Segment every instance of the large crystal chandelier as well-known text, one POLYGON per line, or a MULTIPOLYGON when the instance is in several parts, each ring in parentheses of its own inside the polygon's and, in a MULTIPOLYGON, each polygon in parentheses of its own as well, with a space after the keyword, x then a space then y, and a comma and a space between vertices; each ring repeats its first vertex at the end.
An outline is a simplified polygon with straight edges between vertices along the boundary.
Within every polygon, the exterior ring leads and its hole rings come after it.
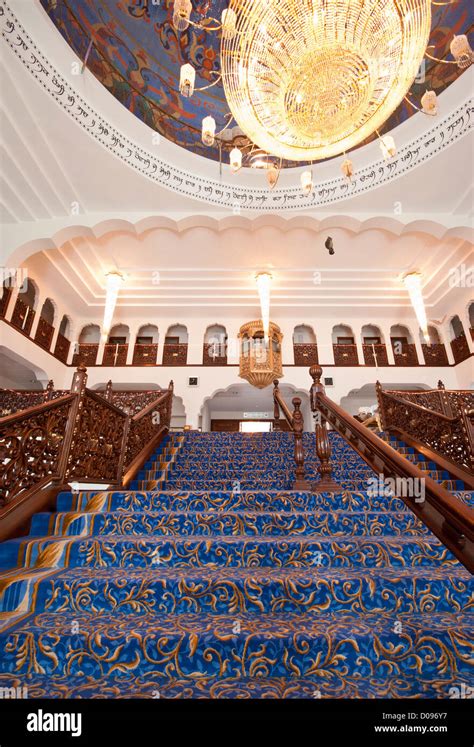
POLYGON ((233 0, 229 5, 238 11, 235 35, 222 39, 221 50, 222 79, 229 107, 242 130, 260 147, 283 158, 298 161, 318 160, 339 154, 357 145, 381 126, 403 99, 415 78, 428 43, 431 23, 431 0, 269 0, 233 0))
MULTIPOLYGON (((254 148, 268 156, 268 181, 271 188, 276 184, 278 167, 273 158, 297 162, 312 162, 345 153, 376 132, 384 158, 392 158, 397 152, 392 136, 380 136, 379 130, 404 98, 416 109, 432 116, 437 113, 436 93, 427 90, 418 106, 407 96, 425 55, 436 60, 428 52, 431 27, 431 0, 230 0, 219 21, 211 17, 193 22, 191 0, 175 0, 173 17, 176 30, 181 31, 191 25, 208 32, 221 31, 221 72, 214 84, 222 81, 231 117, 224 130, 234 121, 254 148)), ((454 59, 440 61, 463 69, 473 62, 473 54, 466 36, 454 35, 449 48, 454 59)), ((203 120, 203 142, 211 146, 221 138, 212 115, 203 120)), ((182 68, 180 89, 183 96, 191 96, 194 89, 194 71, 188 63, 182 68)), ((230 154, 231 169, 238 172, 245 154, 234 147, 230 154)), ((305 172, 303 191, 310 192, 314 185, 312 172, 305 172)), ((353 172, 352 162, 345 157, 341 169, 350 180, 353 172)))

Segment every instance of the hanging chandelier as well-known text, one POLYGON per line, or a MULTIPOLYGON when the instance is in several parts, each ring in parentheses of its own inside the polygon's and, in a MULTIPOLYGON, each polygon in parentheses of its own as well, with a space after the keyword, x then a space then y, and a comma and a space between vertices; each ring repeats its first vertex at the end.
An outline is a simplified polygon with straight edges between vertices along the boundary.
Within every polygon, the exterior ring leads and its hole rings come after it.
MULTIPOLYGON (((221 31, 221 72, 211 86, 222 82, 231 117, 222 130, 216 133, 216 123, 211 116, 204 117, 202 136, 204 144, 212 146, 233 121, 252 146, 247 154, 234 147, 230 154, 231 169, 236 173, 254 149, 266 154, 269 161, 267 180, 271 189, 276 184, 282 161, 313 162, 343 154, 342 173, 350 179, 355 169, 345 153, 376 133, 385 159, 396 155, 396 144, 390 135, 380 136, 379 130, 404 99, 414 108, 430 116, 437 114, 437 97, 433 91, 426 91, 418 106, 407 96, 425 55, 436 61, 428 52, 431 28, 431 0, 264 0, 231 0, 219 20, 209 17, 196 23, 192 18, 193 7, 190 0, 174 0, 173 21, 177 31, 183 31, 190 25, 208 32, 221 31)), ((454 36, 449 47, 454 60, 437 60, 464 69, 473 62, 473 52, 465 35, 454 36)), ((194 92, 195 71, 188 62, 181 68, 180 89, 182 96, 190 97, 194 92)), ((302 176, 302 190, 308 194, 314 189, 313 173, 307 170, 302 176)))

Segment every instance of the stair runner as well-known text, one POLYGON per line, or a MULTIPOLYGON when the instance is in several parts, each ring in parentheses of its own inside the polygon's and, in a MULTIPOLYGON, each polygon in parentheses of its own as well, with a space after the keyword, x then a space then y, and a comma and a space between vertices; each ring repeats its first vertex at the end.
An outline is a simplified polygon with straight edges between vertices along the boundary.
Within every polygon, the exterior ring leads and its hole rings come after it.
MULTIPOLYGON (((28 697, 295 698, 447 697, 473 685, 473 577, 397 497, 367 490, 373 471, 342 438, 331 432, 335 478, 344 488, 337 495, 290 491, 293 474, 293 436, 287 433, 258 434, 190 433, 169 435, 127 491, 91 491, 59 494, 56 513, 34 515, 30 535, 0 544, 0 687, 28 687, 28 697)), ((318 479, 314 435, 304 434, 306 466, 312 480, 318 479)), ((446 475, 434 475, 446 483, 446 475)))

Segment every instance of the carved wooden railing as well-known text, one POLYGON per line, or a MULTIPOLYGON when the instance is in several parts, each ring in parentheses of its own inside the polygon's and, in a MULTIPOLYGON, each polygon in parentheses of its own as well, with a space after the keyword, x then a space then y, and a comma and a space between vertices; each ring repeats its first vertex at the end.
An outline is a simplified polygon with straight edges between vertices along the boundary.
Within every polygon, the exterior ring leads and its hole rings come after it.
POLYGON ((81 365, 88 366, 96 366, 99 347, 99 343, 77 343, 77 352, 74 353, 72 363, 73 366, 77 366, 81 365))
POLYGON ((420 392, 383 390, 378 381, 376 387, 380 416, 384 430, 395 431, 411 441, 425 445, 433 452, 469 473, 474 470, 474 448, 471 436, 474 413, 474 393, 469 391, 448 391, 443 388, 420 392))
POLYGON ((22 390, 0 389, 0 417, 4 417, 29 408, 58 397, 64 396, 70 392, 67 390, 55 390, 53 381, 51 379, 44 390, 22 390))
POLYGON ((474 511, 419 469, 371 431, 356 420, 325 395, 324 387, 321 383, 322 370, 320 366, 314 366, 309 370, 313 380, 311 391, 312 406, 319 411, 324 419, 350 443, 375 471, 387 477, 416 479, 425 489, 424 501, 418 502, 413 497, 399 496, 411 509, 458 558, 470 571, 474 572, 474 511))
POLYGON ((422 349, 426 366, 427 365, 440 366, 447 366, 449 363, 445 347, 442 343, 436 343, 429 345, 422 342, 422 349))
POLYGON ((294 411, 291 413, 280 392, 278 379, 274 379, 274 386, 273 394, 274 406, 274 430, 280 431, 280 410, 294 435, 294 456, 296 468, 295 471, 295 480, 292 486, 294 490, 311 490, 311 485, 305 476, 304 457, 303 441, 304 421, 301 411, 301 398, 295 396, 292 400, 294 411))
POLYGON ((126 365, 128 352, 128 344, 123 344, 105 343, 104 348, 102 362, 102 366, 121 366, 126 365))
POLYGON ((357 346, 354 344, 333 344, 334 361, 335 365, 342 366, 358 366, 359 364, 357 346))
POLYGON ((203 366, 220 366, 227 365, 227 347, 226 343, 203 343, 203 366))
POLYGON ((133 365, 143 366, 148 365, 156 365, 157 361, 158 347, 157 343, 142 344, 136 343, 134 347, 133 358, 133 365))
POLYGON ((35 511, 47 504, 41 503, 41 492, 54 492, 58 487, 72 482, 97 483, 120 486, 130 479, 169 429, 173 395, 172 382, 168 390, 155 392, 153 400, 144 408, 132 416, 97 393, 86 388, 87 372, 85 366, 79 366, 73 378, 71 391, 60 395, 49 387, 48 400, 0 419, 0 538, 8 537, 8 532, 16 531, 35 511))
POLYGON ((318 348, 316 343, 293 343, 294 361, 295 366, 306 366, 316 364, 319 362, 318 355, 318 348))
POLYGON ((39 317, 36 333, 34 338, 36 343, 46 350, 50 349, 52 340, 54 333, 54 327, 48 322, 43 318, 39 317))
POLYGON ((12 288, 8 286, 3 286, 3 294, 0 300, 0 318, 5 317, 12 294, 12 288))
POLYGON ((67 365, 67 361, 70 347, 70 342, 65 336, 60 333, 58 333, 54 351, 54 356, 67 365))
POLYGON ((23 301, 19 296, 16 301, 11 320, 12 325, 28 334, 30 333, 35 315, 34 309, 25 303, 23 301))
POLYGON ((149 390, 117 390, 113 389, 113 385, 111 379, 107 383, 105 391, 96 392, 113 404, 133 416, 141 411, 151 403, 156 401, 161 395, 163 390, 159 389, 149 390))
POLYGON ((363 343, 363 352, 365 365, 370 366, 388 366, 389 364, 387 352, 385 344, 367 344, 363 343))
POLYGON ((405 343, 401 344, 398 341, 392 342, 392 346, 395 364, 397 366, 418 366, 419 363, 415 345, 411 343, 405 343))
POLYGON ((164 344, 163 349, 163 365, 186 365, 187 361, 188 345, 187 343, 179 343, 175 344, 164 344))
POLYGON ((451 346, 453 354, 454 359, 456 364, 462 362, 470 357, 470 352, 468 343, 465 335, 463 334, 451 341, 451 346))

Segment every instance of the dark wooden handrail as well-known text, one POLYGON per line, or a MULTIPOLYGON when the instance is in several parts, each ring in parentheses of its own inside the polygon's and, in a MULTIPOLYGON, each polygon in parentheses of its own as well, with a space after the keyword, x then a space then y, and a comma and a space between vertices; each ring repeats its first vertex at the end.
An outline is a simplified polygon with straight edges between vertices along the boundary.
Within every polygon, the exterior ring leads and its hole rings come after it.
POLYGON ((75 399, 77 395, 73 394, 67 394, 60 397, 37 404, 30 407, 2 417, 0 417, 0 427, 6 426, 24 420, 48 410, 56 408, 66 403, 75 399))
POLYGON ((321 383, 322 370, 320 366, 312 366, 309 371, 313 379, 311 394, 312 402, 326 420, 347 440, 372 468, 387 477, 396 476, 421 480, 425 487, 425 501, 418 503, 407 497, 399 496, 409 507, 458 558, 470 571, 474 573, 474 511, 427 475, 329 398, 325 393, 324 387, 321 383))
POLYGON ((293 417, 290 411, 283 398, 279 389, 279 382, 276 378, 273 383, 274 385, 273 394, 273 398, 275 406, 275 419, 278 420, 279 418, 279 409, 283 413, 284 417, 290 428, 293 432, 293 417))

